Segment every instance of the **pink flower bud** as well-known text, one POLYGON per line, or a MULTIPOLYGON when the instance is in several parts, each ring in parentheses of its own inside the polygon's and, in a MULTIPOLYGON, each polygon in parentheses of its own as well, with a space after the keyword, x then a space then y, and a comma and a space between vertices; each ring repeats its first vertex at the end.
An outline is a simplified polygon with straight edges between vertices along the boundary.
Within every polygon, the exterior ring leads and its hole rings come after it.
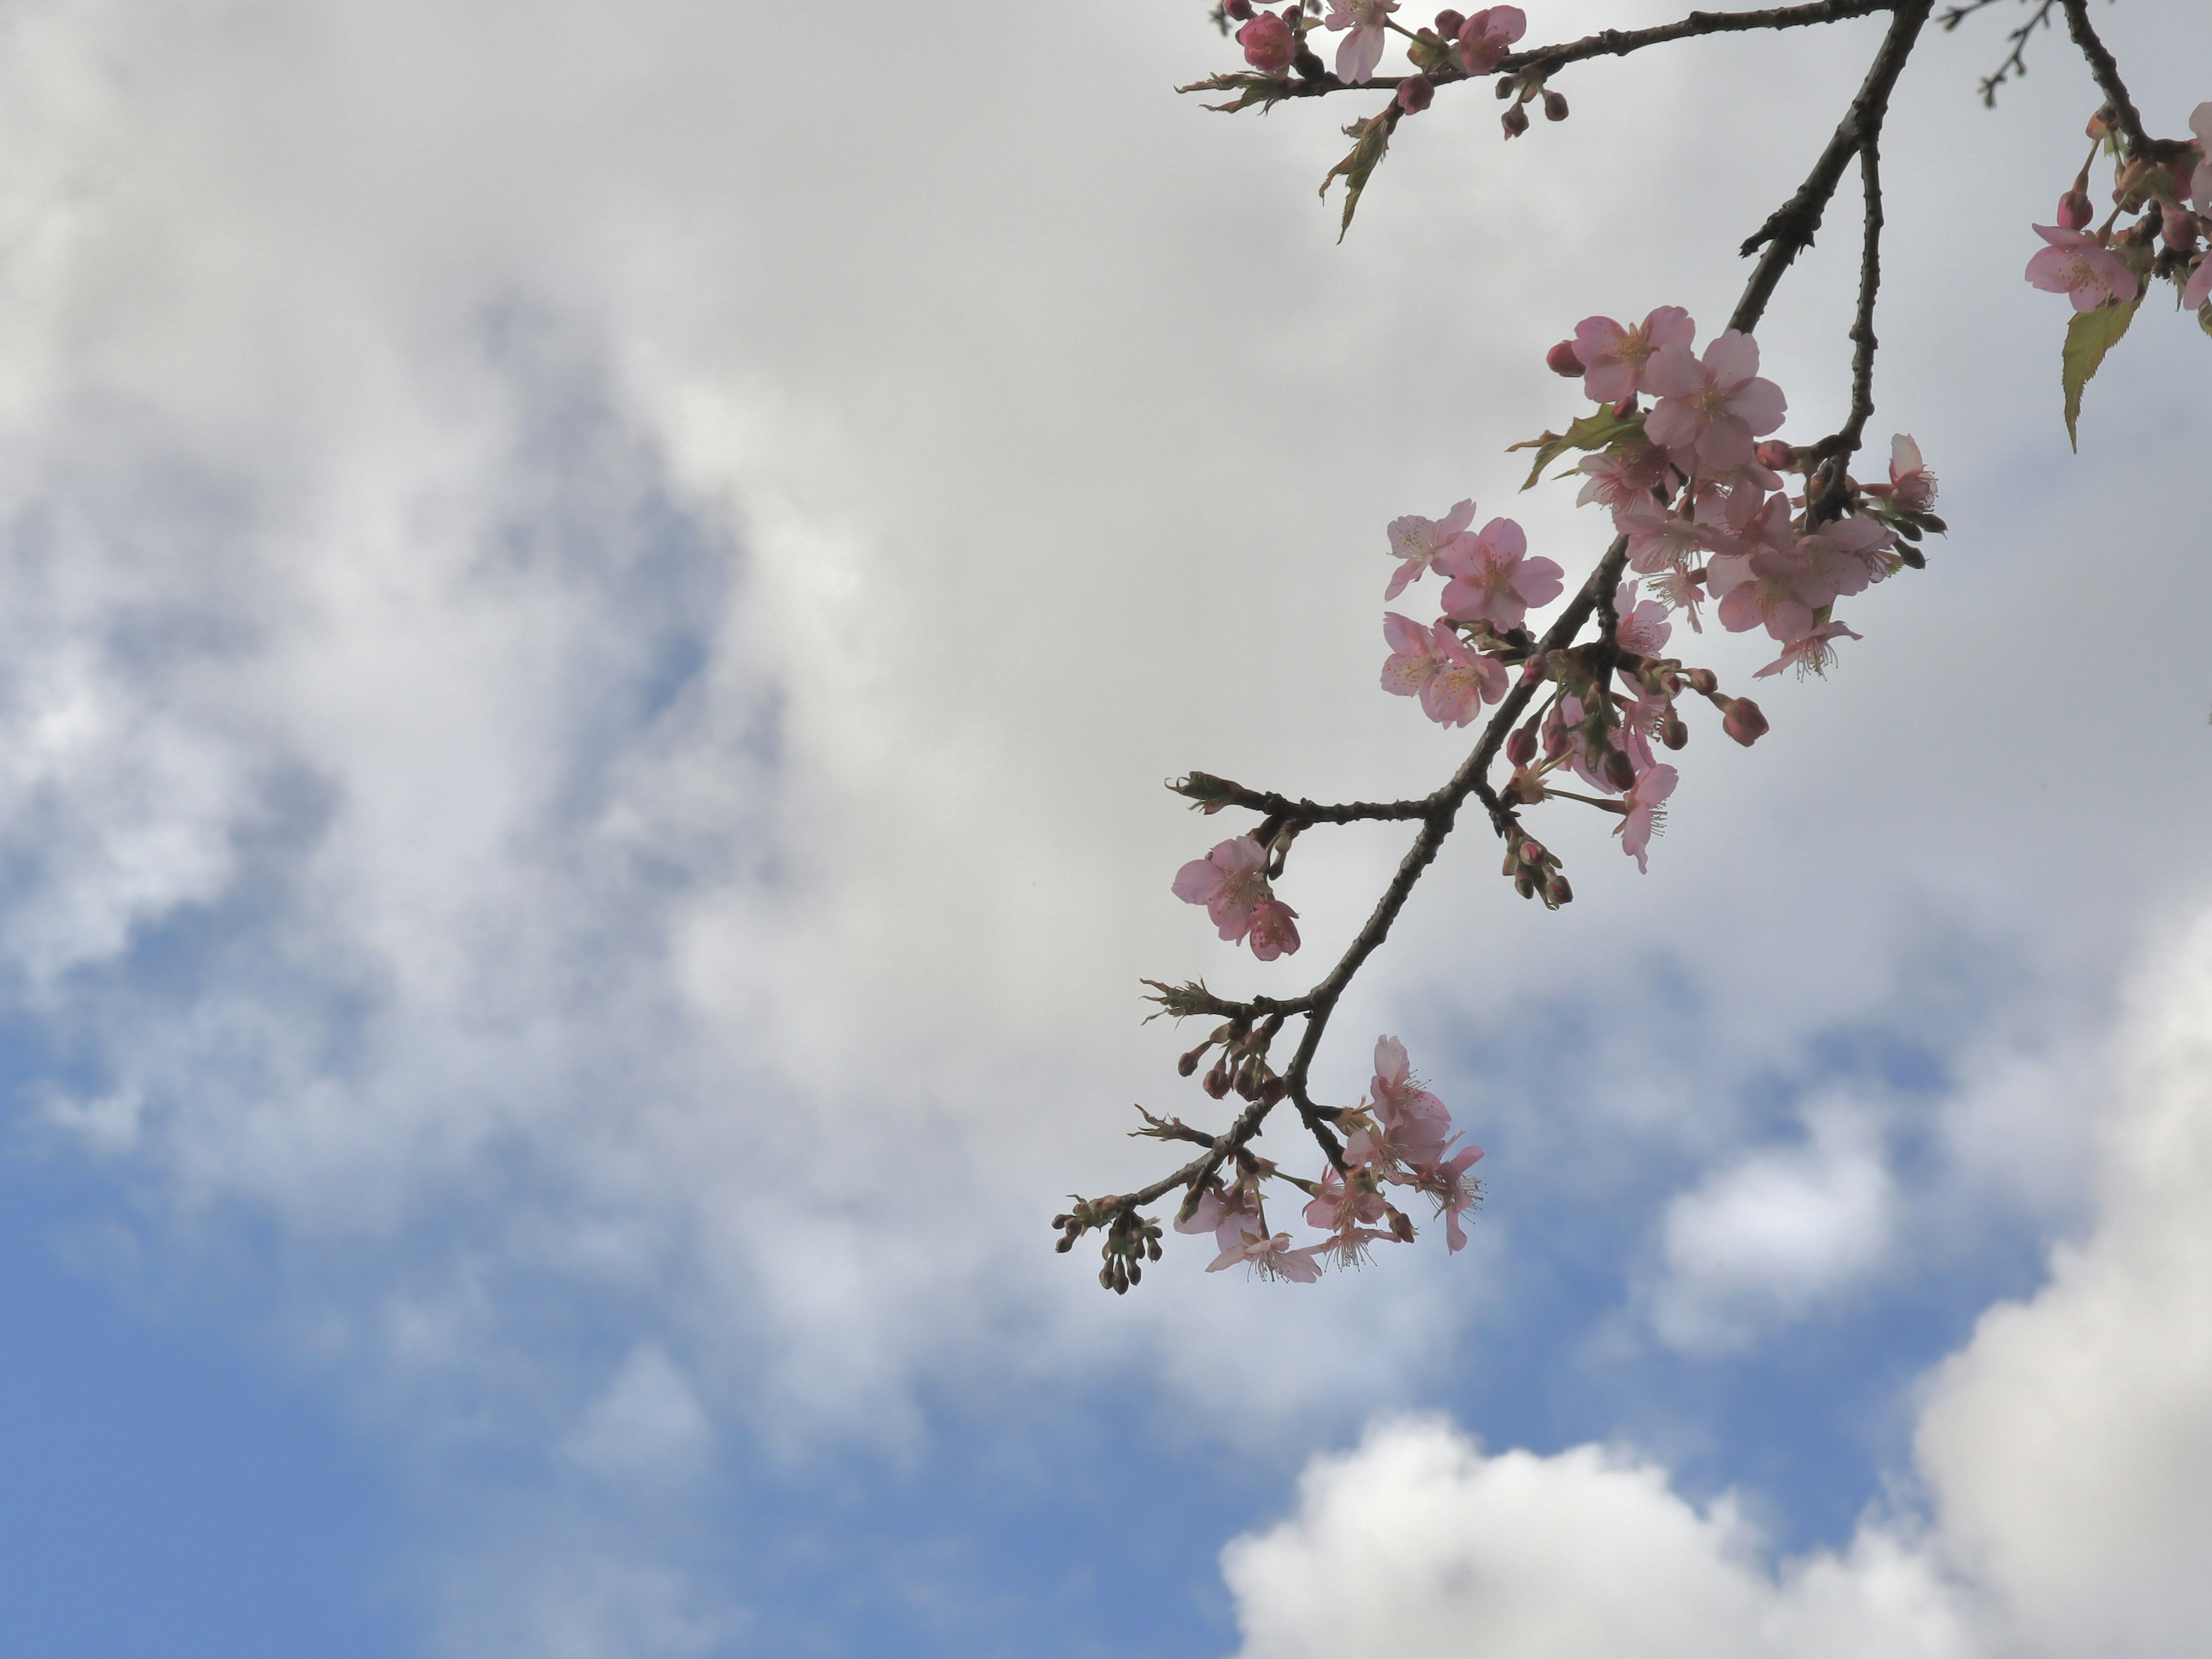
POLYGON ((2094 217, 2095 209, 2085 191, 2078 187, 2067 191, 2061 198, 2057 209, 2057 222, 2065 229, 2079 231, 2087 228, 2094 217))
POLYGON ((2170 204, 2165 208, 2162 228, 2163 240, 2170 248, 2185 252, 2194 251, 2197 237, 2196 217, 2184 208, 2170 204))
POLYGON ((1555 122, 1562 121, 1567 118, 1570 112, 1568 103, 1564 95, 1553 90, 1547 89, 1541 96, 1547 119, 1555 122))
POLYGON ((1742 745, 1748 747, 1768 731, 1768 723, 1756 703, 1748 698, 1728 699, 1724 710, 1723 728, 1727 735, 1742 745))
POLYGON ((1505 743, 1505 753, 1510 763, 1518 768, 1526 766, 1534 759, 1536 749, 1536 735, 1532 726, 1523 726, 1512 732, 1505 743))
POLYGON ((1428 108, 1433 101, 1434 87, 1425 74, 1415 73, 1404 78, 1398 87, 1395 101, 1400 109, 1407 114, 1417 113, 1428 108))
POLYGON ((1577 354, 1574 341, 1571 338, 1560 342, 1550 349, 1546 359, 1547 367, 1555 374, 1568 378, 1579 378, 1587 371, 1577 354))
POLYGON ((1783 441, 1771 439, 1761 441, 1755 451, 1759 463, 1772 471, 1781 471, 1789 468, 1793 459, 1792 447, 1783 441))
POLYGON ((1516 101, 1501 118, 1504 136, 1509 141, 1526 133, 1530 125, 1530 120, 1523 106, 1516 101))
POLYGON ((1240 21, 1249 20, 1253 15, 1251 0, 1224 0, 1224 9, 1227 16, 1232 20, 1240 21))
POLYGON ((1466 21, 1463 14, 1455 9, 1446 9, 1437 13, 1434 27, 1440 36, 1448 40, 1456 40, 1466 21))
POLYGON ((1263 13, 1254 16, 1239 29, 1237 38, 1249 64, 1264 74, 1279 74, 1291 66, 1297 49, 1297 35, 1281 16, 1263 13))

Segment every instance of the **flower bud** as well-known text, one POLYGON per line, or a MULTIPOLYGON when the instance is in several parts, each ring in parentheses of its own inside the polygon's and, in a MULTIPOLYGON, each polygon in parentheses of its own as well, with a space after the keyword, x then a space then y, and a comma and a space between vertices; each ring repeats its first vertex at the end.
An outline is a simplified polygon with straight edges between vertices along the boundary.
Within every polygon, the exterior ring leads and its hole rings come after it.
POLYGON ((2058 223, 2063 228, 2077 231, 2086 228, 2094 218, 2094 208, 2085 191, 2077 185, 2060 198, 2057 210, 2058 223))
POLYGON ((1560 93, 1547 88, 1542 95, 1544 111, 1547 119, 1555 122, 1564 121, 1570 113, 1568 102, 1560 93))
POLYGON ((1218 1063, 1207 1073, 1202 1082, 1203 1090, 1211 1097, 1217 1100, 1224 1098, 1229 1091, 1229 1075, 1224 1065, 1218 1063))
POLYGON ((1447 9, 1437 12, 1435 20, 1435 27, 1439 35, 1448 40, 1455 40, 1463 27, 1466 20, 1463 14, 1455 9, 1447 9))
POLYGON ((1536 748, 1536 734, 1532 723, 1516 729, 1508 737, 1504 748, 1509 763, 1517 768, 1526 766, 1534 759, 1536 748))
POLYGON ((1254 15, 1250 0, 1224 0, 1224 9, 1228 18, 1241 21, 1248 20, 1254 15))
POLYGON ((1717 677, 1709 669, 1693 667, 1686 671, 1685 677, 1692 689, 1701 695, 1711 696, 1717 690, 1717 677))
POLYGON ((1784 471, 1791 465, 1794 457, 1793 447, 1785 441, 1770 439, 1761 441, 1756 447, 1756 458, 1759 464, 1773 471, 1784 471))
POLYGON ((2176 205, 2167 205, 2164 210, 2162 236, 2166 245, 2176 251, 2185 252, 2193 251, 2197 238, 2196 217, 2185 209, 2176 205))
POLYGON ((1560 906, 1571 902, 1573 897, 1571 884, 1562 873, 1554 871, 1547 879, 1545 885, 1545 896, 1547 907, 1555 909, 1560 906))
POLYGON ((1433 101, 1434 87, 1425 74, 1415 73, 1402 79, 1397 89, 1396 100, 1398 107, 1407 114, 1418 113, 1428 108, 1433 101))
POLYGON ((1662 740, 1665 747, 1672 750, 1679 750, 1685 747, 1688 740, 1688 731, 1685 723, 1678 717, 1670 714, 1664 722, 1662 730, 1662 740))
POLYGON ((1279 16, 1263 13, 1249 18, 1237 32, 1237 39, 1249 65, 1262 73, 1274 76, 1290 66, 1299 53, 1298 37, 1288 22, 1279 16))
POLYGON ((1510 140, 1522 135, 1529 129, 1530 122, 1524 106, 1517 102, 1511 106, 1501 118, 1504 137, 1510 140))
POLYGON ((1573 339, 1566 339, 1559 343, 1549 350, 1546 359, 1547 366, 1555 374, 1565 378, 1573 378, 1582 376, 1586 371, 1576 351, 1573 339))
POLYGON ((1769 730, 1768 723, 1756 703, 1747 697, 1728 699, 1724 710, 1723 728, 1728 736, 1747 748, 1769 730))

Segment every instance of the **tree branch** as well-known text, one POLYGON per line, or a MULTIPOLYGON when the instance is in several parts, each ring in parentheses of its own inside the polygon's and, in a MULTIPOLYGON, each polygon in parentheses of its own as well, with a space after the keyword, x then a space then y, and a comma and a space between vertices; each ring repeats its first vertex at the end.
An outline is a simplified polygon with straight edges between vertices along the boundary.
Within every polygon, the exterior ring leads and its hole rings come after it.
POLYGON ((2086 0, 2061 0, 2071 37, 2086 58, 2118 125, 2127 139, 2130 155, 2138 155, 2148 149, 2150 143, 2142 125, 2141 117, 2119 73, 2116 61, 2094 30, 2087 18, 2086 0))

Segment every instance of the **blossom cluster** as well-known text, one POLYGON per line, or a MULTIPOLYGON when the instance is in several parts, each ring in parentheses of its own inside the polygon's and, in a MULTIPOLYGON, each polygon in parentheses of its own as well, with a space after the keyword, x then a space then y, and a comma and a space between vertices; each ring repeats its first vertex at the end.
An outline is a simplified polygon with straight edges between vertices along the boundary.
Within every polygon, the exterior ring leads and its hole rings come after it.
MULTIPOLYGON (((2058 202, 2055 224, 2033 227, 2046 245, 2030 259, 2025 276, 2037 288, 2069 295, 2077 314, 2138 302, 2151 280, 2166 280, 2179 289, 2180 307, 2197 311, 2207 332, 2212 332, 2212 101, 2198 105, 2190 119, 2194 139, 2165 143, 2118 165, 2112 195, 2113 210, 2102 225, 2095 225, 2087 165, 2058 202), (2127 214, 2137 216, 2124 228, 2118 222, 2127 214)), ((2100 118, 2091 124, 2091 136, 2102 144, 2110 137, 2100 118)))
POLYGON ((1406 1050, 1397 1037, 1378 1038, 1369 1095, 1339 1120, 1347 1134, 1340 1169, 1331 1167, 1312 1183, 1283 1175, 1271 1164, 1247 1152, 1231 1179, 1213 1181, 1188 1193, 1174 1224, 1180 1233, 1213 1233, 1219 1252, 1208 1271, 1243 1265, 1264 1278, 1315 1283, 1327 1264, 1354 1266, 1377 1243, 1413 1241, 1417 1235, 1413 1219, 1392 1200, 1395 1194, 1426 1198, 1446 1225, 1449 1249, 1456 1253, 1468 1243, 1462 1218, 1480 1200, 1482 1188, 1470 1170, 1484 1156, 1480 1146, 1462 1146, 1445 1103, 1413 1077, 1406 1050), (1290 1182, 1309 1195, 1302 1218, 1325 1236, 1315 1243, 1295 1246, 1290 1232, 1273 1231, 1267 1218, 1263 1186, 1269 1177, 1290 1182))

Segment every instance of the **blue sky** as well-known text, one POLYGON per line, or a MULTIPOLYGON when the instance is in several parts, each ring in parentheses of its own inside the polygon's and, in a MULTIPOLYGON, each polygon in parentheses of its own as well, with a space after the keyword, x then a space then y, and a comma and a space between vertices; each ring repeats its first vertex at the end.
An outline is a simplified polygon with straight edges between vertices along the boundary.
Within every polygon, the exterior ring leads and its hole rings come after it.
MULTIPOLYGON (((1577 69, 1571 120, 1504 148, 1480 99, 1408 123, 1342 246, 1310 191, 1340 147, 1327 111, 1211 118, 1166 89, 1227 59, 1200 9, 728 7, 35 0, 0 18, 0 1517, 20 1578, 0 1604, 0 1645, 24 1653, 556 1656, 1116 1654, 1420 1659, 1485 1628, 1499 1656, 2166 1656, 2212 1613, 2181 1540, 2212 1527, 2212 1386, 2199 1176, 2212 1173, 2202 489, 2206 343, 2185 319, 2146 315, 2091 391, 2081 455, 2066 451, 2054 381, 2063 303, 2019 281, 2092 95, 2055 42, 1992 113, 1974 100, 2004 14, 1931 38, 1894 116, 1881 412, 1929 452, 1953 535, 1850 617, 1868 636, 1827 683, 1773 684, 1755 750, 1698 739, 1645 878, 1588 823, 1557 829, 1578 900, 1556 916, 1510 900, 1486 849, 1454 847, 1345 1006, 1318 1086, 1352 1098, 1375 1032, 1396 1032, 1487 1154, 1488 1202, 1463 1255, 1432 1240, 1310 1291, 1208 1275, 1194 1242, 1118 1300, 1048 1246, 1061 1199, 1152 1173, 1127 1108, 1206 1111, 1132 993, 1139 975, 1279 991, 1354 926, 1401 850, 1394 830, 1307 837, 1295 880, 1308 954, 1270 970, 1234 956, 1165 887, 1218 833, 1158 786, 1194 766, 1325 798, 1431 787, 1458 743, 1374 690, 1386 522, 1474 495, 1571 568, 1603 536, 1565 488, 1522 495, 1507 444, 1577 411, 1540 358, 1584 314, 1732 303, 1735 240, 1796 182, 1877 26, 1577 69)), ((1760 341, 1802 436, 1840 413, 1850 240, 1833 232, 1784 288, 1760 341)), ((2109 23, 2153 128, 2185 131, 2212 40, 2194 7, 2128 0, 2109 23)), ((1644 0, 1560 0, 1537 35, 1655 19, 1644 0)), ((1730 684, 1764 659, 1750 641, 1706 636, 1730 684)))

